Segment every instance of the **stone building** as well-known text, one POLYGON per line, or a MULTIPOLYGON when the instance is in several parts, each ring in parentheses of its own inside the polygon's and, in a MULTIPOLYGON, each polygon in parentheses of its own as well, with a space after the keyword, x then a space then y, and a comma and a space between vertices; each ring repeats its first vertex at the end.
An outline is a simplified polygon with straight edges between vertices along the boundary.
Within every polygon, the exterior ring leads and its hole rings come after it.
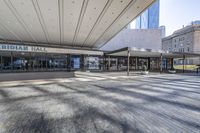
MULTIPOLYGON (((185 27, 181 29, 176 31, 171 35, 162 39, 162 49, 168 51, 177 52, 200 53, 200 24, 192 24, 190 25, 185 27)), ((200 58, 195 58, 197 59, 186 59, 186 64, 200 64, 200 58)), ((180 59, 175 61, 175 64, 182 64, 182 60, 180 59)))

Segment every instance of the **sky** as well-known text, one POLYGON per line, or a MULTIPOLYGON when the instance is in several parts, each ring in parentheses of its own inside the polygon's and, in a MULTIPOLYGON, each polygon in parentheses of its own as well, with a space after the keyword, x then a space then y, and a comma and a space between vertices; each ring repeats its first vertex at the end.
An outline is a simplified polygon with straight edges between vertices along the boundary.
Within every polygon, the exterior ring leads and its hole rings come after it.
MULTIPOLYGON (((160 26, 164 25, 166 28, 166 36, 170 35, 176 30, 180 29, 184 26, 189 25, 192 21, 199 20, 200 20, 200 0, 160 0, 160 26)), ((132 28, 133 26, 133 29, 135 24, 134 21, 131 25, 132 28)))
POLYGON ((200 0, 160 0, 160 26, 163 25, 167 26, 166 27, 166 34, 167 36, 172 34, 174 31, 183 27, 183 25, 185 26, 189 24, 191 22, 196 20, 200 20, 200 0))

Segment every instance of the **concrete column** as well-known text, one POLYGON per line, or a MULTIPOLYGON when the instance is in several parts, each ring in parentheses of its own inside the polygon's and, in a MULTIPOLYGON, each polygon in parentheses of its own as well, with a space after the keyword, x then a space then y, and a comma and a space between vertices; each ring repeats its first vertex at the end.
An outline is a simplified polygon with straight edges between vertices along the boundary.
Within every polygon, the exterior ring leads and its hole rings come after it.
MULTIPOLYGON (((34 59, 34 60, 33 61, 32 59, 32 69, 34 72, 35 68, 35 61, 34 61, 35 60, 37 59, 34 59)), ((34 54, 32 54, 32 57, 34 58, 34 54)))
POLYGON ((45 61, 46 65, 45 63, 46 67, 46 71, 47 70, 48 64, 48 59, 47 54, 45 54, 46 58, 45 56, 45 61))
POLYGON ((30 71, 32 67, 31 64, 32 66, 31 57, 31 53, 29 55, 29 59, 28 64, 29 64, 28 68, 30 71))
POLYGON ((80 58, 80 68, 82 72, 84 69, 84 55, 81 55, 80 58))
POLYGON ((172 59, 171 57, 171 71, 173 69, 174 61, 173 57, 172 59))
POLYGON ((106 71, 106 56, 104 54, 103 59, 103 71, 106 71))
MULTIPOLYGON (((40 70, 43 70, 44 66, 43 68, 43 62, 44 61, 40 60, 40 70)), ((45 59, 45 58, 44 57, 44 59, 45 59)))
POLYGON ((11 70, 13 70, 13 53, 11 51, 11 70))
POLYGON ((118 56, 116 59, 116 64, 117 70, 118 72, 118 56))
POLYGON ((71 69, 71 55, 69 54, 67 54, 67 70, 70 71, 71 69))
POLYGON ((136 66, 135 64, 135 70, 138 70, 138 58, 137 56, 135 60, 136 62, 135 61, 136 66))
POLYGON ((183 73, 185 73, 185 55, 183 55, 183 73))
POLYGON ((1 54, 1 70, 3 70, 3 58, 1 54))
POLYGON ((53 68, 55 71, 55 60, 54 55, 52 55, 53 63, 53 68))
POLYGON ((108 70, 110 70, 110 56, 108 56, 108 70))
POLYGON ((166 69, 167 71, 168 69, 168 58, 166 58, 166 64, 165 62, 166 66, 165 65, 166 69))
POLYGON ((150 67, 150 56, 148 59, 148 70, 152 69, 150 67))
POLYGON ((163 67, 162 69, 163 65, 162 66, 163 62, 162 64, 163 57, 162 52, 160 55, 160 73, 162 73, 163 67))
POLYGON ((129 69, 130 61, 130 51, 128 49, 127 56, 127 76, 129 76, 129 75, 130 69, 129 71, 130 67, 129 69))

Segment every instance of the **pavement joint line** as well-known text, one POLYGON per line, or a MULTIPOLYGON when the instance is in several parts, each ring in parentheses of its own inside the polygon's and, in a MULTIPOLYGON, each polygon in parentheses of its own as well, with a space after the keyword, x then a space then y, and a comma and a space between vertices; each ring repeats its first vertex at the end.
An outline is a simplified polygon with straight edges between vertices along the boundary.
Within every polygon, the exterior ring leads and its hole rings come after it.
MULTIPOLYGON (((44 84, 56 82, 75 82, 77 80, 85 82, 83 81, 85 80, 79 80, 82 78, 77 77, 75 78, 69 78, 63 79, 65 78, 60 78, 48 80, 43 79, 37 80, 31 80, 15 81, 10 81, 0 82, 1 86, 2 87, 6 87, 6 86, 8 87, 17 86, 31 84, 44 84)), ((96 81, 100 80, 111 79, 126 78, 131 78, 131 76, 129 77, 125 76, 121 76, 119 77, 104 78, 98 79, 93 79, 89 80, 88 78, 87 82, 88 81, 98 80, 96 81)))
MULTIPOLYGON (((86 75, 78 75, 77 73, 76 77, 70 78, 63 78, 47 79, 30 80, 14 81, 6 81, 0 82, 0 87, 8 87, 17 86, 21 86, 29 84, 33 84, 36 85, 52 83, 57 82, 70 82, 68 83, 73 82, 80 81, 80 82, 97 81, 104 80, 108 79, 113 80, 121 78, 122 79, 129 79, 142 78, 146 77, 149 78, 153 77, 166 76, 166 74, 162 75, 164 74, 155 74, 141 75, 137 75, 123 76, 125 75, 119 76, 115 76, 111 77, 107 76, 100 76, 99 78, 90 74, 90 76, 86 75)), ((178 76, 175 74, 169 74, 172 76, 178 76)))

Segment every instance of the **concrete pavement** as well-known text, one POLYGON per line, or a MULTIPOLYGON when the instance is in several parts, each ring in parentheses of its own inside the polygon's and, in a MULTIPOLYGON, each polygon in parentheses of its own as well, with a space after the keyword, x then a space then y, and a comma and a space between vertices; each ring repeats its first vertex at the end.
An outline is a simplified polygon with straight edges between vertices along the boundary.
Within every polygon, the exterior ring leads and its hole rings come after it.
POLYGON ((42 133, 46 132, 53 133, 59 132, 80 133, 96 133, 106 132, 121 133, 143 132, 152 133, 179 132, 200 133, 200 80, 199 76, 162 74, 126 77, 125 75, 114 74, 110 73, 112 76, 105 74, 79 73, 76 78, 64 79, 45 80, 23 81, 13 84, 2 82, 0 88, 0 132, 5 133, 21 133, 19 132, 28 133, 42 133))

